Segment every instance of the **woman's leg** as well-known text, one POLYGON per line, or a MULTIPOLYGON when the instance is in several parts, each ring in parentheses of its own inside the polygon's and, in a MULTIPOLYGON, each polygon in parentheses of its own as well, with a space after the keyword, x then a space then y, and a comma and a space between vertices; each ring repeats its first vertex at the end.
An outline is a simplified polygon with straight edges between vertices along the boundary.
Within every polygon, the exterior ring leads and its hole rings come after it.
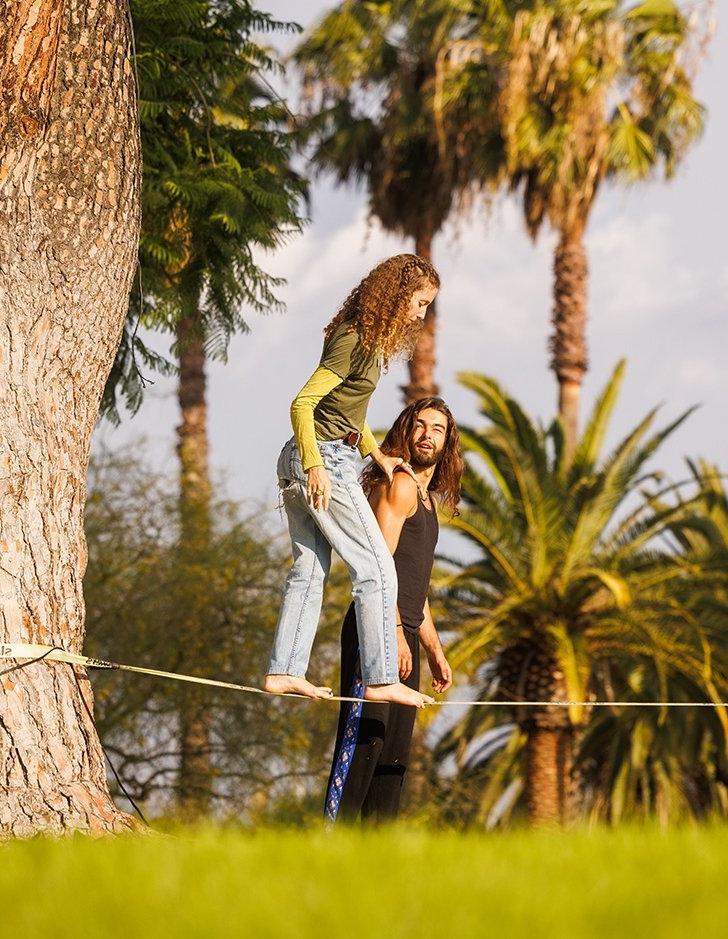
POLYGON ((394 561, 356 475, 356 452, 345 444, 320 443, 324 464, 331 479, 332 489, 328 512, 310 510, 325 538, 345 563, 351 576, 359 642, 362 678, 365 685, 389 684, 398 682, 396 627, 397 582, 394 561))
MULTIPOLYGON (((289 441, 280 456, 278 470, 294 546, 298 544, 309 559, 308 574, 316 568, 310 553, 320 560, 333 548, 347 565, 352 579, 359 635, 362 675, 367 699, 396 701, 421 707, 431 700, 399 683, 395 626, 397 585, 394 562, 357 477, 355 450, 338 441, 318 442, 322 460, 331 478, 332 492, 328 511, 314 509, 306 502, 306 479, 294 441, 289 441), (318 541, 311 523, 324 537, 318 541)), ((264 687, 270 691, 293 690, 292 683, 302 681, 320 613, 320 597, 316 605, 305 591, 315 589, 305 575, 301 582, 295 581, 287 587, 270 668, 264 687), (290 652, 297 634, 296 648, 291 665, 290 652), (297 599, 288 603, 289 589, 297 599), (282 680, 281 675, 291 675, 287 683, 282 680), (283 644, 277 648, 279 633, 283 644), (273 668, 290 670, 273 672, 273 668)), ((311 695, 311 690, 301 687, 295 689, 311 695)))
POLYGON ((287 577, 269 664, 269 673, 302 677, 306 674, 311 650, 320 616, 324 586, 330 569, 331 547, 307 510, 301 484, 295 480, 282 494, 288 520, 292 546, 293 564, 287 577))
POLYGON ((421 707, 433 700, 399 683, 397 658, 396 625, 397 582, 394 561, 368 501, 357 479, 355 450, 337 441, 320 443, 319 448, 332 482, 331 498, 328 512, 312 511, 317 522, 329 543, 347 565, 352 581, 358 633, 362 679, 367 700, 390 701, 421 707))
POLYGON ((330 568, 331 548, 310 514, 306 501, 304 475, 293 440, 289 440, 281 452, 277 469, 283 504, 286 510, 292 547, 293 564, 286 581, 270 660, 264 686, 267 691, 278 693, 294 692, 316 697, 329 696, 332 690, 326 688, 318 688, 304 679, 320 615, 324 586, 330 568))

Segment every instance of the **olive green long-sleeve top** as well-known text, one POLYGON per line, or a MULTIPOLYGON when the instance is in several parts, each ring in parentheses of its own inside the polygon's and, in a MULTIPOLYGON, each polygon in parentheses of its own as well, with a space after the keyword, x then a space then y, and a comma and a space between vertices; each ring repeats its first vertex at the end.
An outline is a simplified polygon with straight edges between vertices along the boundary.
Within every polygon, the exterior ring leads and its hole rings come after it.
POLYGON ((366 421, 366 412, 370 398, 377 384, 381 371, 379 355, 364 349, 355 330, 348 323, 342 323, 325 343, 319 366, 296 396, 291 406, 291 420, 304 471, 323 463, 316 441, 341 438, 353 430, 362 434, 358 449, 362 456, 368 455, 379 446, 366 421))

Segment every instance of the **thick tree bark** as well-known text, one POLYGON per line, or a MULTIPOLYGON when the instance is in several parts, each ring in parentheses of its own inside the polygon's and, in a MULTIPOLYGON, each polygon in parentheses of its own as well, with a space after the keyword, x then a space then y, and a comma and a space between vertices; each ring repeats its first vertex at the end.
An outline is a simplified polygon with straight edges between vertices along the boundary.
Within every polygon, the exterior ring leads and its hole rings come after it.
MULTIPOLYGON (((87 557, 82 515, 90 441, 102 392, 121 335, 136 258, 139 224, 140 149, 127 4, 97 0, 0 0, 0 330, 0 642, 43 643, 81 652, 85 630, 82 582, 87 557)), ((9 836, 80 829, 106 833, 132 827, 132 819, 115 808, 108 792, 103 753, 68 664, 41 662, 0 678, 0 835, 9 836)), ((92 708, 91 690, 83 670, 77 670, 87 707, 92 708)))
POLYGON ((551 366, 555 373, 559 384, 559 413, 565 425, 567 457, 572 456, 577 441, 581 384, 588 367, 588 358, 586 333, 588 268, 583 226, 579 226, 563 232, 554 256, 554 305, 552 319, 554 331, 550 341, 550 348, 552 355, 551 366))
MULTIPOLYGON (((179 374, 178 397, 182 420, 177 429, 180 466, 180 550, 183 561, 194 572, 196 560, 208 550, 211 525, 210 511, 211 491, 208 453, 205 354, 203 340, 195 335, 193 319, 188 316, 180 321, 177 328, 179 351, 179 374)), ((186 816, 202 815, 208 809, 212 792, 212 768, 210 754, 210 722, 206 704, 209 696, 195 688, 185 689, 183 703, 180 712, 180 768, 178 782, 178 794, 180 807, 186 816)), ((203 641, 205 624, 196 616, 194 602, 189 611, 192 615, 184 627, 193 640, 187 646, 194 649, 197 642, 203 641)), ((204 596, 205 586, 199 583, 195 596, 204 596)))
MULTIPOLYGON (((401 388, 406 406, 426 397, 439 395, 439 388, 434 379, 436 360, 436 300, 428 307, 422 332, 419 338, 412 358, 408 364, 410 382, 401 388)), ((432 259, 432 233, 417 237, 415 245, 415 253, 429 261, 432 259)))
POLYGON ((529 817, 534 825, 562 825, 572 820, 575 812, 575 798, 573 772, 574 744, 574 728, 567 724, 544 725, 539 719, 526 723, 526 795, 529 817))
MULTIPOLYGON (((546 705, 542 707, 515 707, 515 718, 526 737, 525 789, 529 818, 533 824, 564 824, 576 818, 580 793, 574 770, 575 736, 578 729, 571 721, 567 708, 546 705)), ((563 701, 568 699, 566 684, 553 652, 545 642, 526 637, 505 648, 498 658, 499 689, 503 696, 514 701, 563 701)))

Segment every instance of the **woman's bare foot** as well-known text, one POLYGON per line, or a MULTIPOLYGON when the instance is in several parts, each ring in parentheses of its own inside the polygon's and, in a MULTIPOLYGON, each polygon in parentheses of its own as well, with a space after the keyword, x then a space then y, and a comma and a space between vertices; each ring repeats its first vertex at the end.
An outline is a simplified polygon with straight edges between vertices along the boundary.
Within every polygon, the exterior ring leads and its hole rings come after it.
POLYGON ((304 678, 279 674, 268 674, 265 678, 263 687, 266 692, 274 694, 298 694, 317 699, 324 699, 332 696, 332 689, 327 687, 315 686, 304 678))
POLYGON ((366 700, 382 702, 392 702, 422 708, 435 703, 433 698, 408 687, 401 682, 391 684, 366 686, 364 696, 366 700))

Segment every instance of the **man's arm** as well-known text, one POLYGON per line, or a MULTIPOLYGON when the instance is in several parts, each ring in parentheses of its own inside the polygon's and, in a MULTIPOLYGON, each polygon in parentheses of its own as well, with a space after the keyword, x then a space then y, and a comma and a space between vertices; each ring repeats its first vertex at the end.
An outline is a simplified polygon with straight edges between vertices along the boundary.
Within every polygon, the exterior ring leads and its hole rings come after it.
POLYGON ((446 691, 452 684, 452 672, 444 653, 432 616, 428 599, 426 599, 423 609, 424 618, 419 631, 420 642, 426 653, 433 679, 433 689, 439 693, 446 691))
MULTIPOLYGON (((374 513, 388 547, 392 555, 396 551, 405 520, 412 515, 417 506, 418 488, 414 479, 405 472, 396 472, 391 485, 381 485, 372 501, 374 513)), ((401 620, 398 606, 396 612, 398 626, 397 631, 398 663, 400 679, 406 679, 412 673, 412 656, 403 631, 400 625, 401 620)))
POLYGON ((417 503, 418 493, 416 481, 405 472, 395 472, 393 481, 390 486, 383 485, 379 486, 372 502, 373 510, 388 547, 393 555, 396 551, 403 526, 407 518, 414 513, 417 503))

